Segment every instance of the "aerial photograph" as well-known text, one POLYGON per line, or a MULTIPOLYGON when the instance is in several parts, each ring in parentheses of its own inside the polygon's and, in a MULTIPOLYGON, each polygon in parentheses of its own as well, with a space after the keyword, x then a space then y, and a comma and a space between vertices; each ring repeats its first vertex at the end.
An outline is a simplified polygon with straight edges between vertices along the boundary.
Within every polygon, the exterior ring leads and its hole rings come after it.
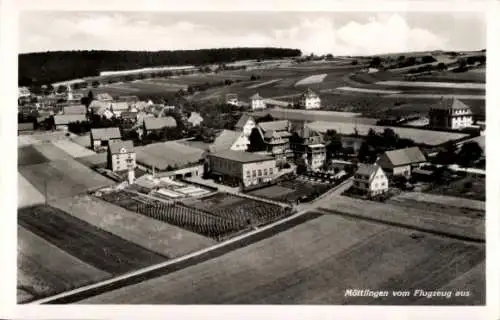
POLYGON ((482 306, 486 304, 485 180, 486 18, 483 12, 274 12, 58 11, 21 11, 19 15, 17 167, 18 190, 17 219, 17 304, 158 305, 375 305, 482 306))

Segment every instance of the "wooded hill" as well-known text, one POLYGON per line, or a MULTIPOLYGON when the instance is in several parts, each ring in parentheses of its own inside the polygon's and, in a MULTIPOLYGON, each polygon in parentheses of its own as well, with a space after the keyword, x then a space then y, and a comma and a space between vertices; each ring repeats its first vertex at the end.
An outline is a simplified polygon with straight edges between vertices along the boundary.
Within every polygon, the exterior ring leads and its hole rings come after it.
POLYGON ((221 48, 217 49, 186 50, 166 51, 157 51, 153 52, 141 51, 60 51, 19 54, 19 77, 18 81, 20 86, 40 85, 84 77, 98 76, 101 71, 114 71, 152 67, 166 66, 195 65, 226 63, 242 60, 261 59, 276 59, 288 57, 296 57, 301 55, 301 51, 296 49, 278 48, 221 48))

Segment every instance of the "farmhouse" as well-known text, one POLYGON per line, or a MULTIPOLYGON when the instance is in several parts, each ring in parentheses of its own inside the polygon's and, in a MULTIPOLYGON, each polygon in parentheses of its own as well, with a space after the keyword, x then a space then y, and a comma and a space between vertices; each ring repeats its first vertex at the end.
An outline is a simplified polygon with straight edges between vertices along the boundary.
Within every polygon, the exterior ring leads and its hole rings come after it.
POLYGON ((144 118, 144 120, 143 125, 145 134, 149 134, 154 132, 158 132, 164 129, 165 128, 173 128, 177 127, 177 125, 176 121, 173 117, 169 116, 169 117, 154 118, 152 117, 148 118, 144 118))
POLYGON ((473 126, 473 115, 471 109, 461 101, 455 98, 451 99, 442 99, 436 104, 429 109, 429 125, 431 128, 442 129, 461 129, 473 126))
POLYGON ((259 132, 264 143, 265 143, 266 147, 265 151, 270 154, 274 156, 277 162, 281 163, 286 162, 293 157, 293 152, 290 147, 290 140, 291 134, 289 131, 291 126, 289 121, 285 120, 278 121, 262 122, 258 124, 259 132))
POLYGON ((391 175, 401 175, 407 177, 411 176, 412 169, 419 167, 427 161, 425 156, 418 147, 413 147, 409 148, 399 149, 397 150, 387 151, 382 155, 378 161, 378 164, 382 167, 384 171, 391 175))
POLYGON ((231 150, 227 150, 216 153, 207 154, 209 169, 213 176, 219 177, 222 181, 233 183, 237 183, 244 186, 244 187, 269 182, 275 179, 277 173, 276 160, 272 157, 246 152, 240 152, 231 150))
POLYGON ((160 177, 169 176, 174 176, 178 178, 196 176, 202 176, 204 171, 204 150, 173 141, 169 141, 162 143, 155 143, 135 148, 137 155, 137 166, 142 169, 148 172, 153 173, 160 177))
POLYGON ((191 112, 191 113, 188 119, 187 118, 187 122, 191 124, 191 125, 195 127, 200 125, 203 121, 203 118, 199 113, 195 112, 191 112))
POLYGON ((215 153, 221 151, 227 150, 240 151, 246 151, 250 143, 248 139, 244 134, 244 133, 239 131, 223 130, 215 139, 215 141, 209 146, 209 151, 215 153))
POLYGON ((243 132, 245 136, 249 137, 251 133, 254 127, 255 128, 256 127, 256 123, 253 117, 245 113, 244 113, 236 124, 235 126, 235 130, 243 132))
POLYGON ((251 102, 251 106, 252 110, 266 109, 266 104, 263 98, 257 93, 250 97, 251 102))
POLYGON ((107 147, 111 140, 121 140, 121 135, 119 127, 111 127, 109 128, 92 128, 90 131, 91 148, 96 151, 103 147, 107 147))
POLYGON ((68 128, 68 124, 71 123, 82 122, 86 122, 87 120, 86 116, 83 114, 79 114, 75 115, 55 115, 54 118, 54 124, 57 130, 67 130, 68 128))
POLYGON ((388 191, 388 181, 387 177, 382 169, 379 165, 365 164, 361 164, 360 166, 354 175, 353 182, 353 188, 359 192, 367 195, 372 196, 384 193, 388 191))
POLYGON ((63 107, 63 114, 66 115, 85 115, 87 112, 86 107, 83 105, 71 105, 73 106, 69 106, 63 107))
POLYGON ((115 172, 121 172, 136 168, 136 155, 132 141, 120 141, 111 141, 108 146, 107 163, 107 168, 115 172))
POLYGON ((321 101, 319 96, 310 89, 307 90, 302 94, 299 101, 299 105, 303 108, 308 110, 311 109, 320 109, 321 107, 321 101))

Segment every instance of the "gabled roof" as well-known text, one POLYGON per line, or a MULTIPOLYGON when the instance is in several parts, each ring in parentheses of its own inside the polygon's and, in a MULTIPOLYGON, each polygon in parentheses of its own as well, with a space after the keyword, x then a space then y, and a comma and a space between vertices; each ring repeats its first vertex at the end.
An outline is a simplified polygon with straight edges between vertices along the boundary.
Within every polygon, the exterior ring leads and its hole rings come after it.
POLYGON ((54 117, 54 121, 55 125, 66 125, 70 123, 77 122, 82 122, 87 121, 86 115, 84 114, 78 114, 74 115, 55 115, 54 117))
POLYGON ((375 176, 376 173, 380 167, 379 165, 373 164, 360 164, 358 169, 355 174, 356 175, 360 175, 366 177, 368 181, 371 182, 375 176))
POLYGON ((95 111, 103 108, 106 109, 110 107, 111 106, 111 102, 109 101, 104 101, 94 100, 90 103, 89 108, 95 111))
POLYGON ((67 106, 63 108, 63 114, 68 115, 77 115, 81 114, 85 115, 87 111, 85 106, 83 105, 74 105, 72 106, 67 106))
POLYGON ((249 119, 254 119, 251 116, 246 113, 244 113, 240 118, 237 123, 236 122, 235 128, 239 130, 243 130, 244 125, 248 122, 249 119))
POLYGON ((410 147, 412 148, 398 149, 399 150, 385 151, 385 155, 390 162, 394 166, 408 165, 409 164, 425 162, 426 158, 425 156, 418 147, 410 147))
POLYGON ((138 102, 139 100, 140 99, 136 96, 132 96, 134 95, 130 96, 119 96, 117 99, 117 101, 122 102, 138 102))
POLYGON ((242 163, 247 163, 265 161, 274 159, 273 157, 250 152, 240 151, 226 150, 215 153, 207 154, 210 156, 229 160, 242 163))
POLYGON ((261 122, 258 124, 259 126, 264 132, 269 131, 288 131, 289 125, 289 121, 287 120, 279 120, 277 121, 261 122))
POLYGON ((102 140, 119 139, 121 138, 121 134, 119 128, 117 127, 110 127, 108 128, 92 128, 90 133, 93 139, 96 140, 102 140))
POLYGON ((122 149, 125 149, 126 154, 134 151, 134 147, 133 142, 129 140, 124 141, 118 140, 120 141, 111 141, 108 146, 109 146, 109 150, 111 154, 116 154, 121 153, 122 149))
POLYGON ((170 117, 150 118, 145 118, 144 121, 144 125, 146 130, 157 130, 162 129, 168 127, 176 127, 177 125, 176 121, 173 117, 169 116, 170 117))
POLYGON ((210 152, 217 152, 225 150, 229 150, 237 140, 238 138, 242 137, 242 132, 229 130, 224 130, 218 134, 214 141, 210 146, 209 148, 210 152))
POLYGON ((100 93, 96 95, 96 99, 100 101, 112 101, 113 99, 113 98, 110 94, 106 93, 100 93))
POLYGON ((137 119, 138 112, 124 111, 125 112, 121 112, 120 117, 123 119, 137 119))
POLYGON ((307 89, 302 95, 303 98, 318 98, 319 96, 313 91, 311 89, 307 89))
POLYGON ((264 133, 264 137, 267 138, 283 138, 290 137, 292 134, 286 131, 267 131, 264 133))
POLYGON ((112 102, 110 108, 112 108, 114 112, 115 111, 119 110, 123 111, 128 110, 129 106, 130 105, 126 102, 112 102))
POLYGON ((255 100, 264 99, 257 93, 256 93, 250 97, 251 100, 255 100))
POLYGON ((191 112, 190 116, 187 121, 191 123, 198 123, 203 121, 203 118, 199 113, 195 112, 191 112))
POLYGON ((440 100, 437 103, 431 107, 434 109, 449 110, 459 110, 468 109, 470 112, 470 108, 460 100, 456 98, 444 98, 440 100))

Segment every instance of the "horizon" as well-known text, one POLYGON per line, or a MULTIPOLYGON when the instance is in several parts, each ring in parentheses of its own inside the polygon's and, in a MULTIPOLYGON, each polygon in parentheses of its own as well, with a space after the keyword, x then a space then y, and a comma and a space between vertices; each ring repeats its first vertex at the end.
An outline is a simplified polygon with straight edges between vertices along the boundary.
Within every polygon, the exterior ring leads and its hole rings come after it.
POLYGON ((264 47, 300 49, 303 55, 320 55, 331 54, 335 56, 369 56, 405 52, 438 51, 476 51, 486 48, 486 19, 482 13, 470 12, 388 12, 384 13, 364 12, 231 12, 156 12, 24 11, 20 13, 19 54, 61 51, 85 51, 89 50, 120 51, 144 51, 148 52, 226 48, 260 48, 264 47))

